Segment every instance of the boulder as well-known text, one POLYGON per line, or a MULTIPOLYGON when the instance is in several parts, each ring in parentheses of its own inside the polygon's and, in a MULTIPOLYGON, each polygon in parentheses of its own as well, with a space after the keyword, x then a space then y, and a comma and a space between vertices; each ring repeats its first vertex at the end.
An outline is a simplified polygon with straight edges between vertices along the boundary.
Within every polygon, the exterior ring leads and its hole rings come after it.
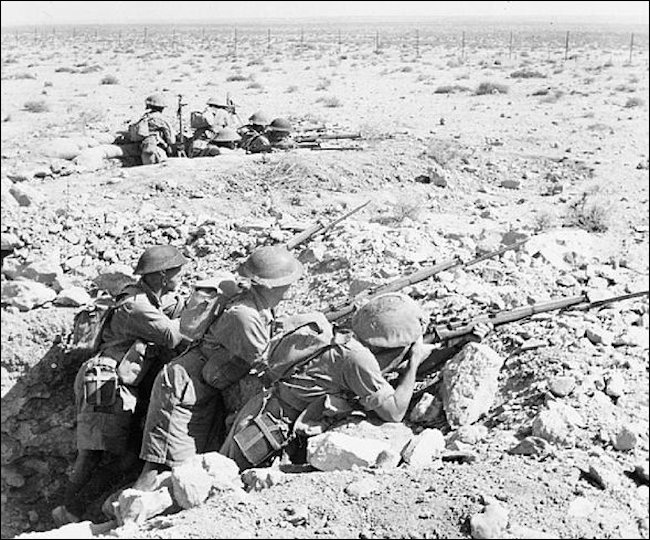
POLYGON ((532 432, 533 436, 542 438, 553 444, 558 444, 564 446, 569 446, 574 445, 577 428, 584 425, 584 421, 578 412, 570 406, 559 402, 553 401, 549 403, 548 407, 540 411, 533 421, 532 428, 532 432))
POLYGON ((426 429, 412 438, 402 451, 402 457, 405 463, 412 468, 423 468, 433 465, 435 459, 440 457, 445 448, 445 442, 444 437, 438 429, 426 429))
POLYGON ((591 326, 586 329, 585 334, 591 343, 596 344, 611 345, 613 341, 612 333, 598 326, 591 326))
POLYGON ((120 493, 115 513, 119 527, 131 524, 140 524, 150 518, 160 514, 173 507, 174 502, 170 493, 169 487, 166 486, 154 491, 142 491, 130 488, 125 490, 120 493))
POLYGON ((347 470, 355 467, 369 467, 375 465, 380 454, 384 451, 390 451, 390 444, 377 440, 355 437, 341 433, 330 431, 308 439, 307 460, 312 466, 322 471, 347 470))
POLYGON ((43 202, 43 197, 37 190, 30 186, 26 185, 18 185, 14 184, 8 189, 12 196, 13 196, 20 206, 26 207, 31 206, 36 206, 43 202))
POLYGON ((55 280, 63 275, 63 271, 60 265, 60 262, 57 256, 47 257, 49 258, 38 259, 23 266, 16 277, 34 281, 50 286, 54 283, 55 280))
POLYGON ((77 307, 91 303, 92 300, 90 296, 84 288, 73 286, 62 290, 59 292, 54 301, 56 305, 71 307, 77 307))
POLYGON ((488 412, 493 403, 497 388, 498 373, 505 360, 485 344, 469 343, 458 353, 446 363, 442 371, 442 392, 443 404, 448 422, 453 429, 476 421, 484 414, 488 412))
POLYGON ((509 514, 507 507, 497 501, 493 501, 485 506, 483 512, 479 514, 475 514, 470 517, 470 527, 472 538, 481 539, 486 539, 503 538, 505 530, 508 524, 509 514))
POLYGON ((530 436, 525 438, 507 451, 511 454, 518 455, 536 455, 543 456, 551 452, 550 444, 543 438, 532 436, 530 436))
POLYGON ((612 398, 618 398, 622 396, 625 392, 626 385, 623 375, 619 372, 616 371, 609 374, 605 379, 605 393, 612 398))
POLYGON ((21 311, 27 311, 52 301, 55 299, 56 295, 55 291, 40 283, 27 280, 17 280, 19 281, 3 282, 2 284, 1 295, 2 303, 6 303, 17 307, 21 311))
POLYGON ((428 393, 424 393, 409 414, 409 420, 412 422, 425 424, 432 423, 438 419, 442 410, 442 403, 440 399, 432 394, 428 393))
POLYGON ((449 435, 446 442, 449 444, 456 441, 459 441, 466 444, 473 445, 482 440, 487 436, 488 430, 486 426, 482 425, 466 425, 460 427, 449 435))
POLYGON ((570 376, 557 376, 550 379, 547 384, 550 392, 554 395, 558 397, 564 397, 570 394, 576 386, 576 382, 574 377, 570 376))
POLYGON ((632 450, 636 447, 638 440, 637 430, 633 426, 627 425, 622 425, 613 436, 611 441, 615 449, 621 451, 627 451, 632 450))

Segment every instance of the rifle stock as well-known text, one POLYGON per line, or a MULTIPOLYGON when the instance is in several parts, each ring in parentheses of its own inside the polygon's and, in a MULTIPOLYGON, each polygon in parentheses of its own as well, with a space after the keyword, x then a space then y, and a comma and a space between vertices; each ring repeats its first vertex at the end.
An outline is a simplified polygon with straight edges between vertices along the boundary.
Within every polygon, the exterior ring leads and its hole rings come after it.
POLYGON ((369 204, 370 200, 366 201, 366 202, 327 224, 317 223, 311 226, 288 241, 286 245, 287 249, 292 249, 305 242, 317 234, 325 231, 333 227, 337 224, 359 211, 369 204))
POLYGON ((447 260, 416 272, 410 275, 400 278, 381 286, 373 288, 366 292, 360 294, 352 300, 329 311, 325 315, 329 321, 335 321, 345 317, 355 311, 355 304, 361 301, 367 301, 377 296, 392 292, 396 292, 407 286, 423 281, 441 272, 457 267, 468 267, 484 260, 498 256, 507 251, 517 248, 527 242, 528 237, 518 242, 506 246, 498 250, 483 255, 464 263, 457 257, 447 260))

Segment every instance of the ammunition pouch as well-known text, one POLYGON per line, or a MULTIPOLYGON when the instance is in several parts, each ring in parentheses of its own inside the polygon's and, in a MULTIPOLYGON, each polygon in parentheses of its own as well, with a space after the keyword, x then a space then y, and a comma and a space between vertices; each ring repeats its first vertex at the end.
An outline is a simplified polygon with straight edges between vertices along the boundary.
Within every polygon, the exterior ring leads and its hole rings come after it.
POLYGON ((237 433, 233 438, 235 442, 242 454, 253 467, 257 467, 279 452, 288 445, 291 440, 290 435, 290 428, 284 421, 276 419, 274 416, 267 412, 262 411, 252 419, 250 424, 237 433))
POLYGON ((90 360, 87 364, 83 379, 83 388, 84 400, 86 404, 96 407, 109 407, 114 405, 117 399, 117 391, 119 382, 116 369, 117 365, 116 361, 112 359, 99 356, 90 360))

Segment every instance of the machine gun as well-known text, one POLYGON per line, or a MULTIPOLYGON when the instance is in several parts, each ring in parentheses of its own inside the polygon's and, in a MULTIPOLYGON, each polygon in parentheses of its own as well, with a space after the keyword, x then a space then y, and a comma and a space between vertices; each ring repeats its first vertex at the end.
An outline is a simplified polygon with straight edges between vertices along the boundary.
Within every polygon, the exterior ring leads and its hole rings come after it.
POLYGON ((238 114, 236 108, 237 107, 235 103, 230 96, 230 95, 229 91, 226 95, 226 105, 225 110, 231 115, 236 117, 240 124, 240 125, 244 125, 244 123, 238 114))
POLYGON ((179 123, 179 132, 176 138, 175 147, 176 145, 176 157, 187 157, 186 148, 185 149, 186 141, 184 131, 183 120, 182 116, 183 108, 186 104, 183 100, 183 96, 180 94, 178 94, 178 100, 177 115, 179 123))
POLYGON ((370 203, 370 199, 366 202, 340 217, 327 224, 317 223, 313 225, 304 231, 296 235, 286 243, 287 249, 292 249, 307 241, 317 234, 324 232, 362 209, 370 203))
MULTIPOLYGON (((645 290, 617 296, 602 298, 592 298, 587 294, 555 299, 551 301, 493 313, 485 314, 469 320, 449 321, 431 325, 431 331, 426 334, 424 340, 427 343, 447 342, 452 339, 471 334, 476 325, 482 323, 490 323, 495 327, 528 318, 540 313, 559 310, 585 310, 602 307, 611 303, 649 295, 650 291, 645 290)), ((417 374, 419 379, 431 374, 439 369, 442 364, 450 357, 452 353, 441 354, 434 351, 431 356, 423 361, 418 368, 417 374)), ((416 399, 435 384, 434 382, 415 392, 412 399, 416 399)))
POLYGON ((321 141, 328 140, 357 140, 362 138, 361 133, 317 133, 319 134, 307 135, 298 135, 293 138, 296 143, 317 143, 321 141))
POLYGON ((315 151, 332 151, 355 150, 362 150, 361 146, 338 146, 336 145, 324 146, 319 142, 306 142, 302 143, 297 143, 295 148, 300 149, 309 149, 315 151))
POLYGON ((467 262, 464 262, 458 257, 453 258, 415 272, 410 275, 402 277, 383 285, 373 288, 358 295, 348 302, 341 304, 324 314, 329 321, 337 321, 352 314, 356 309, 356 305, 361 301, 365 302, 375 297, 386 293, 398 291, 405 287, 425 280, 443 271, 458 267, 468 267, 485 260, 493 258, 509 250, 516 249, 528 241, 528 237, 518 242, 506 246, 498 250, 485 254, 467 262))

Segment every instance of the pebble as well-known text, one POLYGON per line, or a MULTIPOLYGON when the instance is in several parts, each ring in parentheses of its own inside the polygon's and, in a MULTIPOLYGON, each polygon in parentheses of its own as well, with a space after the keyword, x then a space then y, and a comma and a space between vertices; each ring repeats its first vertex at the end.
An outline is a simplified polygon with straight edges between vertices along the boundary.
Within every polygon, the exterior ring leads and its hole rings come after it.
POLYGON ((550 392, 554 395, 558 397, 564 397, 570 394, 576 386, 576 382, 574 377, 568 376, 557 376, 548 381, 548 385, 550 392))
POLYGON ((620 428, 617 432, 613 438, 612 444, 617 450, 622 451, 628 451, 634 449, 637 443, 638 438, 637 434, 633 428, 629 426, 625 425, 620 428))

